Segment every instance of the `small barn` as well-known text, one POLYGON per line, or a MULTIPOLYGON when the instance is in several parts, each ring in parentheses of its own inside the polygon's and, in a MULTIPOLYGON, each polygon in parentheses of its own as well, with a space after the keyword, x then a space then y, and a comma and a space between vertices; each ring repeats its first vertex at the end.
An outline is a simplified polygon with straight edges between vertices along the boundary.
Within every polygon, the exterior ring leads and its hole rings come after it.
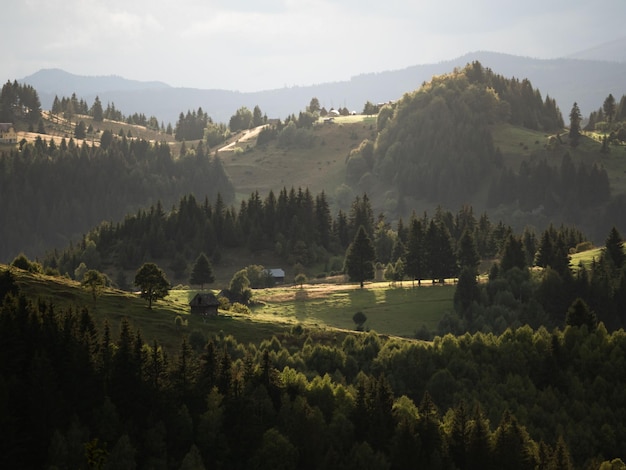
POLYGON ((276 269, 266 269, 266 273, 272 278, 276 284, 281 284, 285 282, 285 272, 284 270, 279 268, 274 268, 276 269))
POLYGON ((193 298, 190 303, 191 315, 198 315, 204 317, 208 317, 217 316, 220 303, 216 296, 212 293, 197 293, 193 298))

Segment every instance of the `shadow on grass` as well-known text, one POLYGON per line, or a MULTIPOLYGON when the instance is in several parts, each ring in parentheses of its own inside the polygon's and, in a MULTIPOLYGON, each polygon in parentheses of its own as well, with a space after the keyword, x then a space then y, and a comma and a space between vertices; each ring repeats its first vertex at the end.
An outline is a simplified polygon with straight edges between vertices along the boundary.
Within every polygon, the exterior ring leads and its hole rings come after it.
POLYGON ((350 300, 351 306, 356 309, 355 312, 358 310, 365 310, 372 306, 376 304, 376 296, 374 292, 366 288, 361 288, 348 291, 348 296, 350 300))
POLYGON ((307 301, 309 297, 307 290, 300 289, 296 291, 295 295, 294 312, 297 320, 300 322, 304 321, 307 315, 307 301))

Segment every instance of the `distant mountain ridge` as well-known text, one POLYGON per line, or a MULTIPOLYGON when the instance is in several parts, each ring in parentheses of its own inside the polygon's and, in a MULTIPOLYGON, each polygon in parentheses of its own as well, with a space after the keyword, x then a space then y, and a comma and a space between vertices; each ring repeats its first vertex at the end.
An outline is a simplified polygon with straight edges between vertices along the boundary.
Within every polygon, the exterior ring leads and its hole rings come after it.
POLYGON ((172 88, 163 82, 153 81, 147 82, 127 79, 123 77, 115 75, 103 76, 84 76, 73 74, 57 68, 51 69, 42 69, 35 73, 19 81, 24 81, 31 85, 40 93, 44 93, 48 94, 53 93, 69 97, 73 93, 90 95, 95 93, 138 90, 172 88))
MULTIPOLYGON (((435 75, 444 74, 475 61, 505 77, 528 78, 544 98, 548 95, 555 99, 564 116, 568 115, 573 103, 577 102, 584 116, 599 108, 610 92, 618 98, 625 93, 626 62, 608 61, 568 58, 546 60, 478 50, 455 59, 432 64, 418 65, 399 70, 358 75, 349 80, 301 87, 291 87, 255 92, 244 92, 172 87, 159 81, 147 82, 129 80, 116 76, 84 77, 53 69, 43 70, 17 81, 32 85, 39 93, 43 108, 50 109, 55 96, 69 96, 74 92, 90 105, 97 95, 103 104, 112 103, 124 114, 142 113, 148 116, 156 116, 161 122, 175 124, 180 113, 201 108, 216 122, 226 122, 242 105, 251 109, 257 105, 271 118, 283 118, 303 110, 313 97, 317 97, 324 108, 343 107, 360 112, 367 101, 375 103, 398 99, 405 93, 415 90, 435 75)), ((595 54, 604 49, 598 47, 595 54)))
POLYGON ((613 62, 626 62, 626 36, 589 48, 567 56, 567 58, 589 60, 597 60, 613 62))

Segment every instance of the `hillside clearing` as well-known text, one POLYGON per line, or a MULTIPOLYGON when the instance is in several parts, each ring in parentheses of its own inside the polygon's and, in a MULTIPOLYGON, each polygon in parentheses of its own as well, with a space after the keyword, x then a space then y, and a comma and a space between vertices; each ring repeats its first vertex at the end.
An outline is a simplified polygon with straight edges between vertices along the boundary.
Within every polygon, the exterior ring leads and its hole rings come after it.
POLYGON ((295 287, 266 289, 255 291, 253 299, 262 305, 253 308, 252 317, 295 324, 299 323, 307 326, 336 328, 352 330, 356 327, 351 317, 359 310, 367 316, 366 327, 379 333, 396 336, 411 337, 425 325, 430 331, 435 330, 442 316, 453 309, 452 302, 455 286, 451 285, 440 286, 427 283, 420 287, 413 287, 411 282, 404 282, 403 285, 391 286, 385 282, 367 284, 363 290, 357 284, 335 284, 305 285, 303 289, 295 287))
MULTIPOLYGON (((154 304, 152 310, 147 310, 145 301, 136 294, 106 287, 95 303, 87 290, 82 288, 78 282, 63 277, 53 277, 12 269, 21 292, 33 302, 44 301, 52 303, 56 309, 70 309, 76 314, 86 307, 98 324, 108 321, 115 339, 121 319, 128 318, 133 328, 139 328, 144 339, 149 342, 156 340, 168 350, 176 352, 184 336, 198 330, 206 339, 214 335, 231 334, 239 341, 256 343, 286 331, 299 324, 311 330, 342 331, 354 331, 355 327, 352 317, 359 310, 367 316, 365 327, 380 334, 411 338, 424 326, 433 332, 444 314, 451 311, 455 285, 426 285, 415 287, 409 282, 394 287, 384 282, 366 284, 363 290, 355 284, 310 284, 301 289, 296 287, 280 287, 255 290, 252 297, 256 304, 249 315, 223 311, 217 317, 206 321, 189 313, 188 303, 199 290, 171 289, 169 295, 154 304), (182 318, 183 326, 177 326, 176 317, 182 318)), ((0 266, 3 271, 8 266, 0 266)))

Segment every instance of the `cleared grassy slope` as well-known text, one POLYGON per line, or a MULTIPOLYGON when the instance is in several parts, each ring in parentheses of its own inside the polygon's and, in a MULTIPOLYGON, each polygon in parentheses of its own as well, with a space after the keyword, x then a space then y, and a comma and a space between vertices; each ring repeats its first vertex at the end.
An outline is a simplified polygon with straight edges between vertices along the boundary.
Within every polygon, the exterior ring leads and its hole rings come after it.
MULTIPOLYGON (((100 326, 107 320, 111 327, 113 337, 117 338, 120 321, 126 317, 134 328, 139 328, 146 343, 156 340, 169 351, 176 352, 184 336, 196 330, 207 338, 219 334, 233 335, 240 342, 258 343, 288 330, 298 324, 316 332, 344 333, 355 329, 352 317, 357 311, 362 311, 369 318, 365 326, 383 335, 411 337, 424 325, 433 331, 442 316, 452 308, 454 286, 425 286, 417 289, 405 282, 403 286, 392 287, 385 283, 370 283, 363 290, 352 284, 306 285, 302 288, 284 287, 254 291, 253 299, 257 304, 250 315, 222 311, 217 318, 204 321, 189 314, 188 303, 198 290, 173 289, 166 298, 156 302, 151 310, 146 309, 146 302, 136 294, 113 289, 104 289, 94 302, 89 292, 81 287, 79 283, 66 278, 45 276, 12 268, 21 292, 34 303, 40 300, 51 302, 57 310, 71 308, 75 313, 86 307, 100 326), (176 316, 182 317, 183 327, 176 325, 176 316)), ((7 270, 8 266, 0 265, 0 271, 7 270)))
POLYGON ((318 122, 313 128, 314 144, 311 148, 280 148, 275 141, 258 147, 255 142, 243 142, 238 147, 240 151, 231 151, 219 152, 220 157, 236 189, 238 200, 246 198, 257 189, 263 198, 271 189, 276 193, 284 187, 288 188, 295 187, 309 188, 312 194, 317 194, 323 190, 329 198, 333 198, 338 187, 345 182, 346 159, 350 151, 358 146, 366 138, 375 139, 375 117, 357 116, 336 117, 333 123, 318 122))

